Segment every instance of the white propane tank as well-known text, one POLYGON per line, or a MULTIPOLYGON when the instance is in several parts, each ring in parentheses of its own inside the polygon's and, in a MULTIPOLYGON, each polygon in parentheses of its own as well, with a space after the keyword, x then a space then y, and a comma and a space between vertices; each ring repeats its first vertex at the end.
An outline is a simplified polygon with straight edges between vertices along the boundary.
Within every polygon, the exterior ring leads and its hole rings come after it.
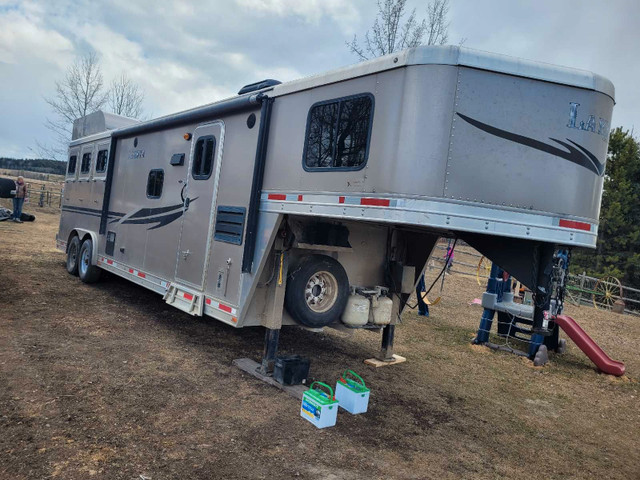
POLYGON ((373 323, 376 325, 388 325, 391 321, 393 307, 393 303, 392 299, 386 296, 379 295, 381 296, 372 298, 373 314, 373 323))
POLYGON ((370 304, 369 299, 353 292, 348 298, 346 307, 342 315, 341 319, 344 324, 354 327, 360 327, 366 325, 369 318, 370 304))

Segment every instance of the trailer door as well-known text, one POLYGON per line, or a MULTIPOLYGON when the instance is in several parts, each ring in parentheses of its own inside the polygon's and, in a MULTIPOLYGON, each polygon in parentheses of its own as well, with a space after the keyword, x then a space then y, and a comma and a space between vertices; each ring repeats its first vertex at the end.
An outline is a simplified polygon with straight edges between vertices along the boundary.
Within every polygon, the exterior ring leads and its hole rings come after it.
POLYGON ((199 289, 203 288, 205 272, 212 236, 212 230, 219 176, 221 166, 224 134, 224 124, 219 121, 199 126, 193 131, 189 167, 181 197, 184 203, 184 213, 182 219, 182 227, 177 255, 176 272, 176 281, 199 289))

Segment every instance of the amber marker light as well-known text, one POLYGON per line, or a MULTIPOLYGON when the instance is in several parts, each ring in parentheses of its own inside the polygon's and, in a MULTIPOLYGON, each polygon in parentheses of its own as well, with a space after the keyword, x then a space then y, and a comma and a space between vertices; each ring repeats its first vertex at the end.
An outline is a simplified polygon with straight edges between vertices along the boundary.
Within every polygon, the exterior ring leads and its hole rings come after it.
POLYGON ((192 138, 192 134, 190 133, 185 133, 183 136, 183 138, 187 141, 188 141, 192 138))

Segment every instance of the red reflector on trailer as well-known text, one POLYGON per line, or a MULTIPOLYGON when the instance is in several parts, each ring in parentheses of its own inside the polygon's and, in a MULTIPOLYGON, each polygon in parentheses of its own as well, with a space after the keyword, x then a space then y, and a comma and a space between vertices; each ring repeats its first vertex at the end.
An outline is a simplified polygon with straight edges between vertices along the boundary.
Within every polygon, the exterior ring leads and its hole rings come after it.
POLYGON ((303 195, 298 195, 298 201, 302 201, 303 199, 303 195))
POLYGON ((113 260, 109 260, 108 258, 107 263, 107 264, 111 265, 113 264, 113 260))
POLYGON ((219 308, 224 311, 228 313, 231 313, 232 311, 231 307, 225 306, 227 305, 219 304, 219 308))
POLYGON ((188 293, 183 293, 183 296, 185 299, 190 301, 193 300, 193 295, 188 293))
POLYGON ((146 278, 146 274, 141 272, 138 272, 138 276, 142 278, 146 278))
POLYGON ((134 270, 133 269, 129 269, 129 273, 132 274, 134 273, 134 270))
POLYGON ((268 194, 268 199, 271 200, 286 200, 286 194, 268 194))
POLYGON ((345 202, 345 198, 344 196, 340 196, 339 198, 339 202, 340 204, 344 204, 345 202))
POLYGON ((206 304, 209 305, 211 305, 212 301, 211 303, 211 299, 207 298, 206 300, 206 304))
POLYGON ((390 204, 390 200, 388 199, 366 198, 361 198, 360 200, 360 204, 362 205, 375 206, 389 206, 390 204))
POLYGON ((589 231, 591 230, 591 224, 583 222, 574 221, 562 219, 559 220, 559 225, 560 227, 589 231))

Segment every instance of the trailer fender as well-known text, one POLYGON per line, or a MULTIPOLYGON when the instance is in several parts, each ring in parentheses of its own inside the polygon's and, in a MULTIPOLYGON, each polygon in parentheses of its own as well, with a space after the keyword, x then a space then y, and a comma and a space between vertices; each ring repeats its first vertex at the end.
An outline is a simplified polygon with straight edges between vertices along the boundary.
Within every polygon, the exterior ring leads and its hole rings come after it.
POLYGON ((69 237, 70 240, 75 234, 81 239, 81 243, 88 238, 90 238, 93 244, 91 261, 92 265, 97 265, 97 259, 98 257, 97 250, 98 252, 97 234, 92 231, 79 228, 75 228, 72 232, 69 237))

